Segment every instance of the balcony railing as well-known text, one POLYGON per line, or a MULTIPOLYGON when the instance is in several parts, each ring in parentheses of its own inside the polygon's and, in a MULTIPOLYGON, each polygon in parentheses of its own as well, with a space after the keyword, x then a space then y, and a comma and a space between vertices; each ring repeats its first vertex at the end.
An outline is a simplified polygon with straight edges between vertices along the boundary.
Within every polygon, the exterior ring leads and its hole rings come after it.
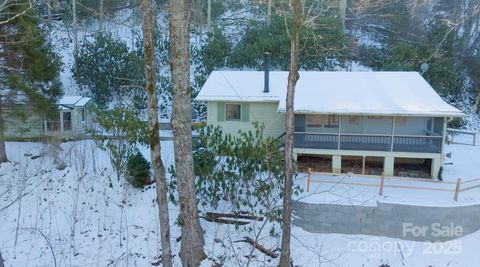
POLYGON ((296 132, 294 135, 294 144, 295 148, 300 148, 346 150, 388 151, 397 152, 409 152, 432 153, 441 153, 443 137, 441 136, 403 136, 397 135, 392 137, 391 135, 376 135, 354 134, 328 134, 320 133, 296 132))

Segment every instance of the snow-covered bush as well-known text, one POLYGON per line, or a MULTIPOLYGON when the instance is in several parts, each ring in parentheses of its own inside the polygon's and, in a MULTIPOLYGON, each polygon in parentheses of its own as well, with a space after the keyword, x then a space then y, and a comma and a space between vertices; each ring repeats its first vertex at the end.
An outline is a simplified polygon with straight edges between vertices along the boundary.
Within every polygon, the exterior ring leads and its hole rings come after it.
POLYGON ((98 133, 94 133, 94 139, 99 147, 104 151, 108 152, 109 158, 118 180, 125 174, 128 161, 128 159, 138 151, 138 145, 146 143, 148 130, 147 124, 139 120, 136 113, 127 107, 117 107, 111 110, 106 110, 98 109, 95 111, 98 124, 101 128, 102 132, 98 133))
POLYGON ((194 172, 197 177, 196 186, 199 204, 205 207, 217 208, 221 203, 231 207, 232 212, 247 212, 253 215, 266 217, 269 221, 277 219, 281 213, 281 203, 284 179, 284 161, 283 154, 279 149, 280 145, 279 141, 272 137, 263 137, 263 127, 254 122, 254 130, 241 132, 236 136, 223 133, 220 127, 209 126, 201 130, 199 136, 195 141, 194 160, 194 172))
POLYGON ((135 154, 130 156, 128 160, 126 177, 127 181, 131 183, 133 187, 141 188, 150 183, 150 171, 151 165, 144 157, 139 151, 135 154))

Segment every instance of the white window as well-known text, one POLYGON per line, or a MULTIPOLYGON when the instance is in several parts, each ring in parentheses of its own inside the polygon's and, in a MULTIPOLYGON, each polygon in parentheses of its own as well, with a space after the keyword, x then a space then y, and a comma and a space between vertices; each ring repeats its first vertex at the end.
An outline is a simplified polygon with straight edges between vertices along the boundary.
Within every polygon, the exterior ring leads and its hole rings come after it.
POLYGON ((72 123, 71 116, 71 112, 63 112, 63 125, 64 131, 68 131, 72 130, 72 123))
POLYGON ((81 110, 81 118, 82 122, 85 122, 85 110, 83 107, 81 110))
POLYGON ((225 119, 228 121, 240 121, 241 119, 241 104, 226 104, 225 107, 225 119))
POLYGON ((60 131, 60 112, 59 112, 55 114, 56 115, 52 117, 47 119, 46 125, 47 129, 45 130, 50 131, 60 131))

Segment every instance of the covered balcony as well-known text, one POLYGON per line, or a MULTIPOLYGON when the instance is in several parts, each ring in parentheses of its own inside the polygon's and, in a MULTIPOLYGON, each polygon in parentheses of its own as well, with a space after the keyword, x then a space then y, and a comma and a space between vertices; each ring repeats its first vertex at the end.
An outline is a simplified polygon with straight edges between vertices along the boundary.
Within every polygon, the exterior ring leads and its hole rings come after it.
POLYGON ((395 152, 434 153, 441 153, 445 127, 445 119, 440 117, 423 117, 405 116, 401 117, 381 116, 325 115, 297 114, 295 117, 295 127, 294 144, 295 148, 334 150, 351 150, 372 151, 395 152))

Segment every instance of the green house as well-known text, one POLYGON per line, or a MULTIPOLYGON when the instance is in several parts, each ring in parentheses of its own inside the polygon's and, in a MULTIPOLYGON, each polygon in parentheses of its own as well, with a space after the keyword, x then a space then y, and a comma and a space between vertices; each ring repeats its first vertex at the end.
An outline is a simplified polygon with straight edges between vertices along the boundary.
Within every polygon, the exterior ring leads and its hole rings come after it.
MULTIPOLYGON (((359 159, 363 160, 362 173, 364 169, 366 160, 382 164, 382 171, 387 177, 396 174, 395 167, 402 162, 428 164, 431 177, 438 177, 443 160, 446 129, 447 122, 455 117, 463 116, 462 112, 445 102, 423 78, 420 74, 413 72, 301 72, 296 88, 294 104, 295 119, 294 152, 296 158, 304 156, 318 156, 329 163, 329 172, 341 173, 348 160, 359 159)), ((285 131, 285 103, 288 72, 276 71, 216 71, 211 74, 195 100, 207 102, 207 124, 221 126, 224 132, 234 135, 240 130, 248 130, 253 128, 252 121, 264 124, 266 136, 281 137, 285 131)))

